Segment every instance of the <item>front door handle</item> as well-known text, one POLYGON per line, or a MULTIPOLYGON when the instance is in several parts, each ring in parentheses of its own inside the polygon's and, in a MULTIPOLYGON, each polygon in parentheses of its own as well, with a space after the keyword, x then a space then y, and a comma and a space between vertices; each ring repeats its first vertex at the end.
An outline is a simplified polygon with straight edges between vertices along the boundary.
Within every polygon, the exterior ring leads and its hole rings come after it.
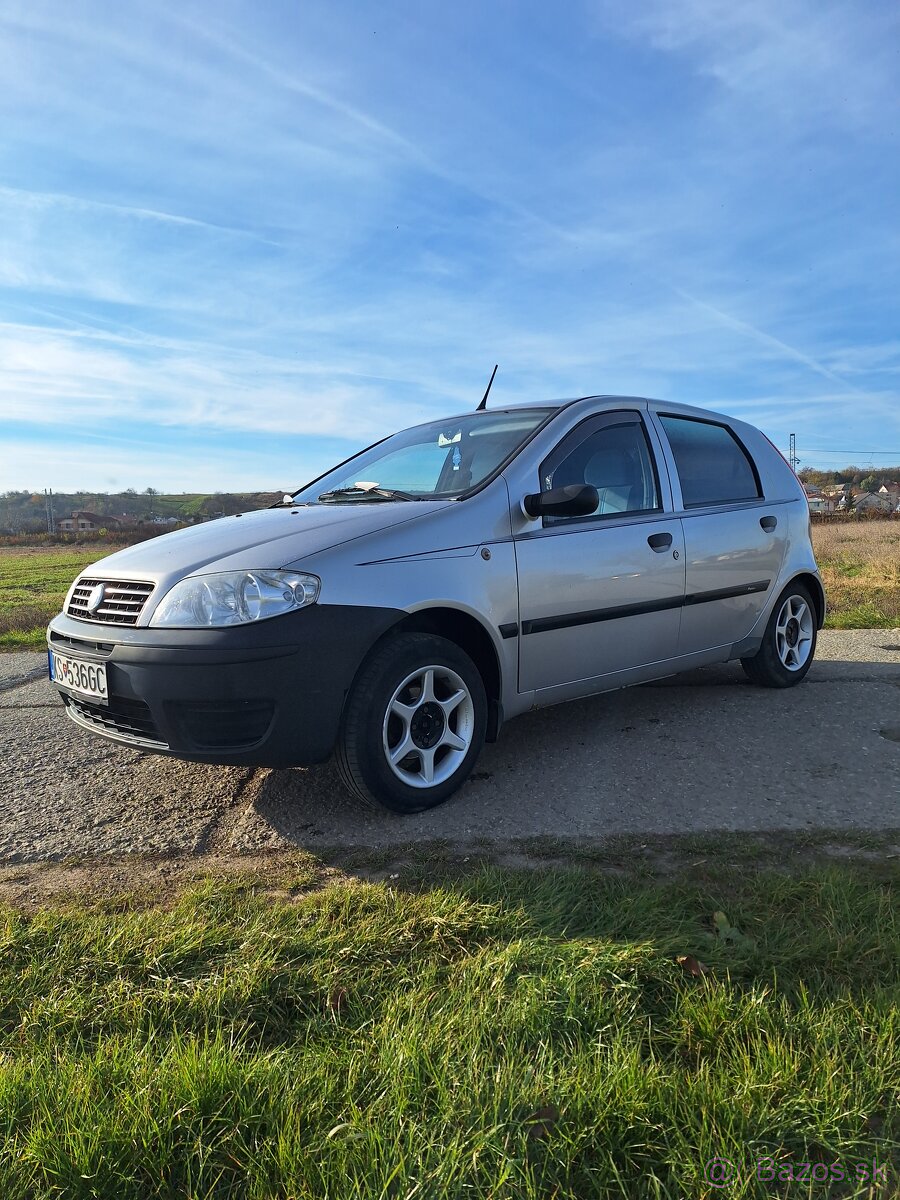
POLYGON ((647 540, 649 545, 655 552, 659 553, 669 548, 672 544, 673 539, 671 533, 658 533, 649 536, 647 540))
POLYGON ((763 530, 767 532, 771 532, 777 527, 777 518, 772 515, 768 515, 761 518, 759 523, 763 530))

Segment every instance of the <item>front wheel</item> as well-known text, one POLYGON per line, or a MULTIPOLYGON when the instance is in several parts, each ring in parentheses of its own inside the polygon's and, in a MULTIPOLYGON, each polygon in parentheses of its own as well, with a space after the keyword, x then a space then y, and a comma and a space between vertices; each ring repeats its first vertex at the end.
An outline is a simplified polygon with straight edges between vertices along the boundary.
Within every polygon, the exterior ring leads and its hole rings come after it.
POLYGON ((336 761, 341 779, 356 796, 404 814, 429 809, 449 798, 467 778, 483 746, 487 720, 487 699, 481 675, 472 660, 456 644, 435 635, 412 633, 393 636, 371 656, 355 682, 348 697, 337 744, 336 761))
POLYGON ((776 603, 766 628, 761 648, 755 656, 741 659, 742 667, 751 681, 762 686, 782 688, 796 685, 805 677, 812 663, 816 647, 817 631, 816 611, 810 594, 803 584, 792 584, 787 587, 776 603))

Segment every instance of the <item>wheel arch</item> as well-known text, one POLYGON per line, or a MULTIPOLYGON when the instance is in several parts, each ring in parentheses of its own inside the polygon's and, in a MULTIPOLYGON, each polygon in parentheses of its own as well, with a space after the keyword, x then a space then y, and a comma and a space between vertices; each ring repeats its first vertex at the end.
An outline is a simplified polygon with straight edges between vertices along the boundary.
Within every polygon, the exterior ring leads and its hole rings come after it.
POLYGON ((499 656, 489 632, 479 620, 466 611, 446 606, 434 606, 414 611, 392 625, 372 647, 370 654, 388 638, 399 633, 427 633, 446 638, 465 652, 475 664, 483 680, 488 701, 488 719, 486 741, 495 742, 503 721, 502 698, 502 676, 499 656))
POLYGON ((816 626, 818 630, 823 627, 826 613, 826 599, 823 585, 818 575, 812 572, 802 572, 793 576, 786 582, 785 587, 791 584, 800 583, 807 587, 813 600, 816 614, 816 626))

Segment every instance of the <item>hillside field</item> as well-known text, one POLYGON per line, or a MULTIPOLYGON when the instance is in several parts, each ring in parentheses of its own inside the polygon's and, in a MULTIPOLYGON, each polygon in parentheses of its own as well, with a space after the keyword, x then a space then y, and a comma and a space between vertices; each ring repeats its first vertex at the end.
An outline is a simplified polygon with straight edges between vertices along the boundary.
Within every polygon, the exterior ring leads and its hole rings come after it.
POLYGON ((891 628, 900 626, 900 520, 867 520, 861 521, 813 523, 813 538, 815 551, 825 587, 829 612, 825 625, 831 628, 891 628))
POLYGON ((60 611, 68 589, 76 575, 91 563, 109 551, 110 547, 94 545, 68 548, 52 547, 0 547, 0 649, 43 648, 46 625, 50 618, 60 611))
MULTIPOLYGON (((54 493, 52 497, 53 514, 57 523, 77 511, 85 511, 98 516, 129 520, 132 529, 137 522, 151 522, 155 518, 173 518, 189 523, 200 517, 208 518, 266 507, 281 498, 281 492, 222 493, 153 493, 131 491, 119 493, 54 493)), ((47 497, 40 493, 8 492, 0 494, 0 536, 43 533, 47 528, 47 497)), ((117 527, 111 520, 108 527, 112 531, 117 527)))
MULTIPOLYGON (((813 524, 815 550, 825 585, 829 609, 826 625, 830 628, 891 628, 900 626, 900 521, 869 521, 813 524)), ((67 547, 53 546, 24 546, 0 547, 0 649, 42 648, 46 623, 61 607, 70 583, 81 570, 116 547, 103 543, 67 547)))

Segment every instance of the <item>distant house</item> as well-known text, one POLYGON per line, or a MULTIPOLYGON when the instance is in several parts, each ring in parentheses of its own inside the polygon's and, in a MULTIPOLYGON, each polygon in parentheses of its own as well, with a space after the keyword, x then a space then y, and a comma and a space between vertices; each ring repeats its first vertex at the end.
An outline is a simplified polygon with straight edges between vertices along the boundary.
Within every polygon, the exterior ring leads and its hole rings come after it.
POLYGON ((808 494, 807 497, 809 508, 811 513, 829 513, 835 511, 835 503, 833 499, 824 495, 812 496, 808 494))
POLYGON ((110 516, 102 516, 86 511, 74 511, 70 517, 60 519, 58 523, 59 530, 63 532, 89 532, 98 530, 102 528, 118 527, 120 522, 117 518, 110 516))
POLYGON ((862 493, 855 498, 854 506, 857 512, 874 511, 889 513, 893 510, 894 506, 889 496, 873 493, 862 493))
POLYGON ((813 513, 830 512, 834 511, 835 505, 834 500, 830 497, 825 495, 823 491, 813 485, 808 484, 804 484, 804 490, 806 494, 810 510, 813 513))
POLYGON ((900 483, 893 481, 886 481, 878 490, 877 494, 885 496, 890 499, 893 505, 900 503, 900 483))

